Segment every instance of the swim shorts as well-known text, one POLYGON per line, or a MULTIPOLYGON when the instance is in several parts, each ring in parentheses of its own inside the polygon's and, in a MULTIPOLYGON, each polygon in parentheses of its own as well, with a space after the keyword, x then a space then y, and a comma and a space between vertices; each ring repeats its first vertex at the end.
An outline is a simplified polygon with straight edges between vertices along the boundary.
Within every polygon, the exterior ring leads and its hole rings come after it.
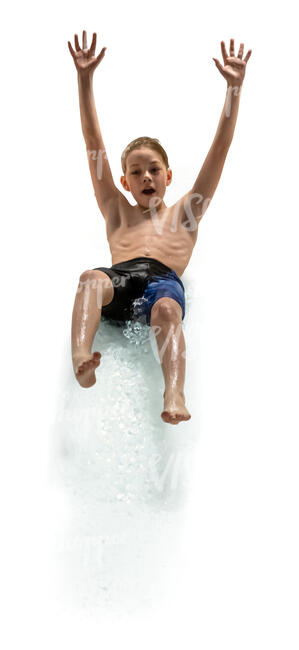
POLYGON ((139 321, 150 325, 151 310, 154 304, 159 298, 166 297, 172 298, 178 302, 182 309, 182 320, 185 315, 185 292, 183 283, 174 271, 156 259, 145 257, 138 257, 130 260, 113 265, 109 268, 105 267, 98 267, 92 270, 100 270, 107 274, 110 278, 114 287, 114 295, 112 300, 109 304, 102 307, 102 316, 119 324, 127 320, 139 321))

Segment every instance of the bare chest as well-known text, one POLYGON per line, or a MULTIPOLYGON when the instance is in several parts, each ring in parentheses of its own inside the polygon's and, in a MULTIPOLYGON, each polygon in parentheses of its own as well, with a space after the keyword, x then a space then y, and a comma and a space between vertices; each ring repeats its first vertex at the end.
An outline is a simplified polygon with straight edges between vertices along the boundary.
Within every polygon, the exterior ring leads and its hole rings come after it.
POLYGON ((182 246, 193 247, 196 241, 198 232, 198 228, 188 221, 180 205, 176 205, 159 212, 146 210, 144 213, 136 210, 136 206, 130 206, 131 210, 127 208, 122 210, 120 216, 119 223, 117 227, 107 233, 110 244, 117 244, 122 242, 122 245, 126 246, 141 240, 148 240, 157 245, 163 243, 171 245, 173 248, 182 246))
POLYGON ((158 213, 142 213, 132 205, 130 209, 125 209, 120 216, 119 225, 109 233, 107 228, 107 235, 114 264, 140 256, 151 257, 159 260, 177 272, 178 276, 182 274, 188 263, 197 238, 197 228, 190 229, 180 209, 169 208, 158 213))

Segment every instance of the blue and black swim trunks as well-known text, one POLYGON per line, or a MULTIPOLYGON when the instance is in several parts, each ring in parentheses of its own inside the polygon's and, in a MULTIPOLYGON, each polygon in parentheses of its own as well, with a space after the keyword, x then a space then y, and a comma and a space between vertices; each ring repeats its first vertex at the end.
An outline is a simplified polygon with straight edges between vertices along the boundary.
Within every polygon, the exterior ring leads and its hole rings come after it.
POLYGON ((182 321, 185 315, 185 292, 183 283, 173 270, 156 259, 145 257, 138 257, 130 260, 113 265, 109 268, 105 267, 98 267, 92 270, 100 270, 107 274, 112 281, 114 289, 114 295, 112 300, 109 304, 102 307, 102 316, 107 319, 121 323, 127 320, 139 321, 150 325, 151 310, 155 302, 162 297, 170 297, 177 301, 182 309, 182 321))

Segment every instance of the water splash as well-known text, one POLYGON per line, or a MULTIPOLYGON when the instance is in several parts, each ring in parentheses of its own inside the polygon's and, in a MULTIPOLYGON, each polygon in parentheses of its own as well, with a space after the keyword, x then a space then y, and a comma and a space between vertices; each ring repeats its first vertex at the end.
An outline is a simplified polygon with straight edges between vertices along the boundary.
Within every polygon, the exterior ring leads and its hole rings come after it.
MULTIPOLYGON (((97 383, 89 389, 82 389, 72 374, 67 378, 60 397, 53 435, 53 472, 70 495, 72 506, 71 520, 60 555, 62 572, 68 572, 68 582, 73 596, 90 607, 136 607, 149 602, 152 593, 157 603, 157 590, 163 590, 163 582, 166 578, 165 557, 169 562, 180 537, 180 522, 191 476, 194 441, 187 421, 175 427, 162 421, 164 382, 161 367, 154 353, 155 340, 150 336, 151 328, 142 322, 128 321, 118 328, 103 318, 92 349, 102 353, 100 366, 96 370, 97 383)), ((186 314, 183 324, 185 328, 188 319, 186 314)))

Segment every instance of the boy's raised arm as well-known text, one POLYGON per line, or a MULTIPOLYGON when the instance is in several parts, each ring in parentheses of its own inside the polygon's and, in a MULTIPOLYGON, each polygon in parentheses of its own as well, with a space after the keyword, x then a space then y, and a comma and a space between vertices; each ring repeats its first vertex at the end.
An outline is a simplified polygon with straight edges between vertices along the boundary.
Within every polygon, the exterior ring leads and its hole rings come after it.
POLYGON ((247 52, 246 57, 242 60, 244 46, 241 42, 237 58, 234 53, 234 39, 230 39, 230 56, 228 57, 223 40, 221 43, 224 66, 216 58, 214 60, 217 67, 227 82, 226 97, 216 133, 212 144, 200 171, 190 192, 186 194, 189 202, 192 201, 191 213, 194 218, 199 221, 202 217, 211 200, 219 182, 227 154, 233 137, 239 108, 240 97, 243 80, 245 75, 246 65, 251 53, 251 49, 247 52))
POLYGON ((84 139, 86 144, 89 166, 96 198, 101 211, 105 218, 108 211, 109 205, 113 200, 118 199, 120 192, 114 183, 102 136, 99 125, 97 115, 93 91, 93 73, 97 66, 104 57, 106 48, 102 48, 101 52, 96 58, 95 54, 96 42, 96 33, 94 33, 90 49, 87 48, 87 40, 86 31, 83 31, 83 49, 80 48, 77 33, 75 36, 75 46, 76 50, 74 51, 70 42, 68 40, 68 46, 76 67, 78 75, 78 84, 81 122, 84 139))

